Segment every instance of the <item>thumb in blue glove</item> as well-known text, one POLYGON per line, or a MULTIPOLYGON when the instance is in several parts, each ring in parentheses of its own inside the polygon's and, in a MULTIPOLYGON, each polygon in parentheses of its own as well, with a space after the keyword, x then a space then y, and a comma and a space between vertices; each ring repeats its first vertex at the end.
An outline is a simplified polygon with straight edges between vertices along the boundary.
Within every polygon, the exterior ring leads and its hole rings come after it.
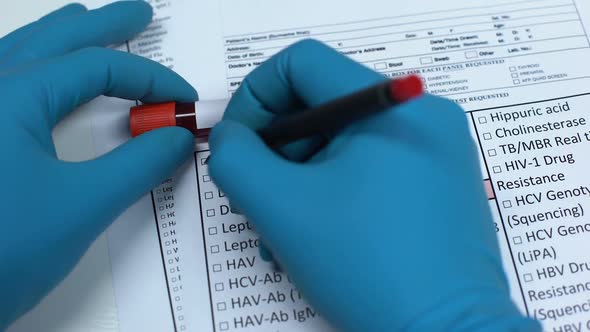
POLYGON ((168 128, 154 131, 141 136, 97 159, 78 163, 65 162, 57 159, 51 135, 53 127, 72 110, 100 95, 155 102, 168 100, 193 101, 198 97, 193 88, 180 77, 162 65, 130 54, 91 46, 104 46, 122 42, 139 32, 151 21, 152 8, 142 0, 116 3, 90 12, 80 5, 67 6, 30 25, 20 29, 0 40, 0 96, 3 118, 0 127, 2 134, 1 146, 4 157, 0 169, 3 186, 12 190, 3 192, 1 197, 4 215, 0 245, 0 330, 34 305, 68 273, 93 241, 121 212, 174 171, 192 152, 193 136, 182 128, 168 128))
MULTIPOLYGON (((463 111, 450 101, 432 96, 425 96, 352 125, 337 133, 327 146, 306 163, 291 162, 266 147, 253 130, 295 111, 315 106, 384 80, 382 76, 358 64, 317 42, 305 40, 281 52, 259 67, 247 77, 231 101, 222 122, 215 127, 210 138, 211 156, 209 170, 214 180, 255 226, 265 244, 310 302, 337 327, 349 331, 464 331, 541 330, 537 323, 522 316, 511 301, 473 141, 463 111)), ((304 144, 296 147, 302 155, 308 147, 304 144)))

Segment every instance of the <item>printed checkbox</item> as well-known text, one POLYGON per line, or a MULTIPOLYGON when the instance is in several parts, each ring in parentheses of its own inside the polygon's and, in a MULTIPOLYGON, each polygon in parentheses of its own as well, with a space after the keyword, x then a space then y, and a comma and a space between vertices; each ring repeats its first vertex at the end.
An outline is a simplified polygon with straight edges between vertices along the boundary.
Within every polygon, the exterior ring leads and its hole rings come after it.
POLYGON ((375 63, 374 66, 375 70, 383 70, 387 69, 387 64, 384 62, 378 62, 380 63, 375 63))
POLYGON ((531 273, 527 273, 523 275, 523 278, 525 282, 529 282, 533 281, 533 277, 531 273))
POLYGON ((489 157, 493 157, 497 155, 497 153, 495 149, 489 149, 488 151, 488 155, 489 157))
POLYGON ((172 254, 172 250, 167 250, 167 255, 171 255, 172 254))
POLYGON ((167 228, 167 224, 162 224, 162 228, 167 228))
POLYGON ((494 166, 492 167, 493 171, 494 174, 498 174, 502 173, 502 168, 499 166, 494 166))
POLYGON ((185 320, 184 319, 184 316, 180 315, 179 317, 178 315, 178 320, 181 321, 185 320))
POLYGON ((160 206, 159 209, 160 211, 164 210, 164 206, 160 206))
POLYGON ((177 278, 176 277, 172 277, 171 280, 173 283, 177 281, 177 278))
POLYGON ((519 77, 518 73, 513 73, 512 72, 511 77, 515 79, 519 77))
POLYGON ((221 302, 217 303, 217 310, 220 311, 224 311, 228 308, 227 307, 225 302, 221 302))
POLYGON ((204 175, 202 176, 203 182, 211 182, 211 179, 209 175, 204 175))
POLYGON ((513 242, 515 245, 519 245, 522 244, 522 240, 521 236, 517 236, 513 237, 513 242))
POLYGON ((492 137, 491 133, 483 133, 483 139, 486 140, 491 140, 492 138, 492 137))
POLYGON ((210 209, 206 210, 206 216, 209 217, 214 217, 215 215, 215 210, 213 209, 210 209))
POLYGON ((165 246, 169 246, 170 245, 170 241, 165 241, 165 246))
POLYGON ((173 262, 173 259, 169 259, 168 262, 169 264, 173 264, 174 260, 173 262))
POLYGON ((482 117, 478 117, 478 120, 479 124, 486 124, 487 122, 487 118, 483 116, 482 117))
POLYGON ((514 79, 516 80, 513 80, 513 82, 516 86, 517 85, 521 84, 521 81, 518 79, 514 79))
POLYGON ((163 233, 164 237, 168 237, 169 235, 169 233, 167 232, 165 232, 163 233))
POLYGON ((215 283, 215 287, 214 285, 216 291, 222 291, 224 290, 224 286, 223 283, 215 283))
POLYGON ((209 191, 210 192, 205 192, 204 196, 206 200, 213 199, 214 195, 213 196, 213 192, 209 191))
POLYGON ((200 161, 201 165, 205 165, 207 160, 207 158, 201 158, 200 161))
POLYGON ((220 272, 222 271, 222 267, 221 264, 214 264, 213 267, 213 272, 220 272))
POLYGON ((431 57, 421 57, 420 59, 420 63, 423 64, 432 64, 433 62, 433 58, 431 57))
POLYGON ((214 245, 210 247, 210 250, 212 254, 219 253, 220 251, 220 249, 218 245, 214 245))
POLYGON ((221 331, 225 331, 229 329, 229 323, 227 322, 220 322, 219 327, 221 331))
POLYGON ((176 292, 180 291, 179 290, 179 287, 173 287, 173 291, 176 292))
POLYGON ((184 308, 181 306, 177 306, 176 309, 178 311, 180 311, 184 308))
POLYGON ((180 329, 181 331, 185 331, 186 330, 186 326, 184 325, 180 325, 180 329))
POLYGON ((473 59, 478 57, 478 55, 477 51, 469 51, 465 52, 465 55, 466 59, 473 59))
POLYGON ((513 66, 509 67, 510 72, 516 72, 517 68, 513 66))
POLYGON ((512 204, 510 200, 506 200, 502 202, 504 208, 511 208, 512 206, 512 204))
POLYGON ((209 235, 216 235, 217 233, 217 227, 211 227, 207 229, 209 230, 208 231, 209 235))

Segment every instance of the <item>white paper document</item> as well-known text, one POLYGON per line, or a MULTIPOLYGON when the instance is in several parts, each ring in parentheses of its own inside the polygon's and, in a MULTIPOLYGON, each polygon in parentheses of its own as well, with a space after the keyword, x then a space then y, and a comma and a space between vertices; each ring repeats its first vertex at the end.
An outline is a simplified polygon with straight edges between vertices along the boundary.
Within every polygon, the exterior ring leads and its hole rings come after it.
MULTIPOLYGON (((197 88, 201 100, 228 98, 239 86, 242 79, 261 62, 296 41, 308 38, 319 39, 368 67, 392 78, 413 73, 420 75, 428 92, 456 100, 465 110, 481 157, 482 177, 487 190, 513 300, 524 313, 541 321, 547 331, 590 331, 590 219, 585 214, 590 212, 590 106, 590 44, 586 29, 590 27, 590 2, 579 0, 446 0, 282 1, 271 0, 215 1, 152 0, 156 18, 148 30, 124 47, 127 51, 156 60, 173 68, 197 88)), ((110 253, 121 331, 327 331, 332 329, 304 299, 285 274, 276 272, 258 256, 258 238, 246 218, 232 211, 225 196, 211 181, 204 159, 209 155, 207 142, 196 143, 194 157, 174 175, 123 214, 108 231, 110 253)), ((103 98, 94 103, 94 138, 99 152, 105 153, 128 139, 127 111, 132 102, 103 98)))

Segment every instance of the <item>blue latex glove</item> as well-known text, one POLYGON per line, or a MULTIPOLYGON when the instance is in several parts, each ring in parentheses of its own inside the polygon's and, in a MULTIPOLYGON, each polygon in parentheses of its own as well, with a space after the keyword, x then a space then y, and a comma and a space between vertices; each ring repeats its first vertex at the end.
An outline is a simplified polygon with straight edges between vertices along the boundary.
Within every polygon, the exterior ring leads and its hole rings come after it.
POLYGON ((113 4, 90 12, 80 5, 67 6, 0 39, 0 95, 2 119, 0 123, 2 160, 0 174, 3 190, 0 198, 2 206, 2 231, 0 237, 0 330, 34 305, 70 271, 96 237, 127 207, 171 173, 192 152, 193 138, 188 131, 178 128, 167 128, 145 134, 104 156, 87 162, 71 163, 57 160, 51 134, 53 127, 74 108, 100 95, 105 95, 153 102, 173 99, 191 101, 197 98, 195 90, 180 77, 165 67, 140 57, 108 49, 87 47, 120 43, 144 29, 152 17, 151 6, 138 0, 113 4))
MULTIPOLYGON (((267 148, 252 130, 288 113, 317 105, 384 80, 382 76, 358 64, 317 42, 303 41, 278 54, 251 73, 231 100, 223 121, 215 127, 210 138, 211 151, 210 174, 229 198, 255 225, 264 243, 312 304, 337 327, 349 331, 462 331, 541 330, 537 323, 522 316, 510 299, 488 203, 484 191, 476 152, 463 110, 450 101, 432 96, 426 96, 348 127, 333 138, 328 146, 306 163, 297 163, 286 160, 267 148)), ((290 154, 304 155, 310 142, 291 148, 290 154)))

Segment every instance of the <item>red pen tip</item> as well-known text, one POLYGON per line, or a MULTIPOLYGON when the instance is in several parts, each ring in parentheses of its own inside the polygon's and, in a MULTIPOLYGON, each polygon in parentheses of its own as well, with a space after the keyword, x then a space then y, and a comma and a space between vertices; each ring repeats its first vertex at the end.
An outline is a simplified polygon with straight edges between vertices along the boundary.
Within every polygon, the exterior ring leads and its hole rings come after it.
POLYGON ((396 101, 401 102, 405 102, 409 100, 420 96, 424 93, 422 81, 419 76, 415 75, 410 75, 410 76, 403 78, 391 81, 390 87, 390 91, 391 95, 396 101))

